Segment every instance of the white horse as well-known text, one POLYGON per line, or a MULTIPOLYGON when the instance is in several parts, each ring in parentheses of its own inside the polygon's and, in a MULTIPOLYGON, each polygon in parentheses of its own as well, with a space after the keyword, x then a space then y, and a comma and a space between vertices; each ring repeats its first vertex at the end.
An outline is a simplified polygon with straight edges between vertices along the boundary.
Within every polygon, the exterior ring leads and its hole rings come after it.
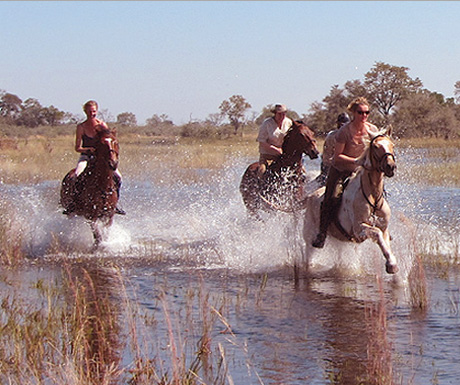
MULTIPOLYGON (((393 143, 386 131, 373 135, 369 144, 363 154, 358 160, 359 167, 351 177, 343 192, 341 203, 336 219, 329 227, 328 234, 342 241, 361 243, 369 238, 376 242, 380 248, 386 260, 386 273, 393 274, 398 271, 397 261, 390 247, 390 235, 388 229, 391 214, 391 210, 384 194, 384 176, 393 177, 396 167, 393 143)), ((313 250, 311 244, 312 240, 319 230, 320 207, 325 188, 321 187, 309 195, 305 200, 306 212, 304 222, 304 236, 307 246, 307 264, 310 263, 309 256, 313 250)))

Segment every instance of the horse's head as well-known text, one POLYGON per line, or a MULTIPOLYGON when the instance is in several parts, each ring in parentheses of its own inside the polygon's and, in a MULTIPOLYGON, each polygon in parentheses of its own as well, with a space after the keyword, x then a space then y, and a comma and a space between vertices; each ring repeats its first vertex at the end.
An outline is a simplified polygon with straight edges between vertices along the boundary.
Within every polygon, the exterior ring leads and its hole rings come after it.
POLYGON ((96 148, 96 157, 101 159, 107 161, 109 168, 115 171, 118 166, 119 150, 119 145, 116 137, 116 133, 115 129, 104 128, 100 128, 97 135, 98 139, 98 144, 96 148))
POLYGON ((367 165, 365 162, 365 166, 381 172, 388 177, 392 177, 396 169, 396 165, 394 153, 394 145, 391 139, 385 132, 382 132, 372 136, 369 146, 367 154, 367 165))
POLYGON ((296 152, 304 153, 312 159, 318 158, 319 154, 313 132, 301 121, 294 121, 292 126, 286 135, 282 146, 283 154, 292 154, 296 152))

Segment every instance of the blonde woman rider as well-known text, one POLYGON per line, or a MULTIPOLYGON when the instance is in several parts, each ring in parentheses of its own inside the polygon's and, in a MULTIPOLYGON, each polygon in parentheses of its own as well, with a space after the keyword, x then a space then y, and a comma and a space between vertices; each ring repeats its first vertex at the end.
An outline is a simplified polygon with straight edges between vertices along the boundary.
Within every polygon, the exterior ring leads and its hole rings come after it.
MULTIPOLYGON (((92 154, 95 150, 96 143, 96 136, 99 130, 104 129, 109 129, 105 122, 97 118, 98 106, 97 102, 93 100, 89 100, 84 104, 83 109, 87 118, 85 121, 77 125, 76 134, 75 149, 80 155, 74 174, 73 173, 72 178, 75 182, 80 174, 81 175, 85 169, 92 154)), ((121 184, 121 174, 118 169, 114 171, 117 188, 118 197, 121 184)), ((67 208, 63 213, 67 215, 72 212, 73 208, 67 208)), ((122 210, 116 207, 116 213, 123 215, 126 213, 122 210)))
POLYGON ((329 170, 326 182, 326 190, 321 204, 320 221, 320 228, 316 238, 312 243, 312 247, 321 248, 324 246, 329 225, 334 220, 338 207, 338 202, 336 194, 336 187, 356 170, 357 166, 356 161, 365 150, 366 142, 371 140, 370 133, 376 133, 379 131, 377 127, 367 121, 370 113, 370 108, 367 99, 363 97, 359 97, 352 101, 348 106, 347 110, 352 118, 351 122, 344 125, 340 128, 335 136, 336 142, 332 165, 329 170))

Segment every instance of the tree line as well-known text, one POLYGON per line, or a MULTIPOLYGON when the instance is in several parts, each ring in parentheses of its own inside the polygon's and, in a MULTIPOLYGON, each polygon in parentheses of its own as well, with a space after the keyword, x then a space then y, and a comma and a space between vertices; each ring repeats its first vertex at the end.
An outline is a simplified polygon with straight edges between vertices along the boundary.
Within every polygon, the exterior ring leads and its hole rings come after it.
MULTIPOLYGON (((335 128, 338 114, 345 111, 349 102, 356 97, 365 96, 371 104, 372 112, 370 121, 378 126, 392 125, 396 136, 403 137, 440 137, 448 139, 460 136, 460 80, 454 84, 454 98, 445 98, 442 94, 425 89, 420 79, 409 77, 409 67, 391 65, 383 62, 377 62, 364 76, 364 80, 349 80, 343 86, 333 85, 327 95, 320 101, 313 102, 307 113, 299 114, 295 111, 288 109, 288 115, 291 119, 302 120, 320 137, 335 128)), ((241 95, 233 95, 229 99, 222 101, 216 113, 209 114, 204 121, 191 121, 184 125, 177 127, 166 114, 155 115, 146 120, 145 127, 149 128, 151 134, 173 133, 185 136, 207 136, 211 132, 233 132, 236 136, 244 127, 257 128, 266 117, 270 116, 270 105, 265 106, 260 113, 251 112, 252 105, 241 95)), ((29 98, 24 101, 16 95, 0 90, 0 122, 4 124, 30 127, 76 124, 81 118, 52 106, 43 107, 37 99, 29 98)), ((100 114, 105 121, 126 127, 139 127, 134 113, 122 112, 114 119, 107 110, 100 110, 100 114)))

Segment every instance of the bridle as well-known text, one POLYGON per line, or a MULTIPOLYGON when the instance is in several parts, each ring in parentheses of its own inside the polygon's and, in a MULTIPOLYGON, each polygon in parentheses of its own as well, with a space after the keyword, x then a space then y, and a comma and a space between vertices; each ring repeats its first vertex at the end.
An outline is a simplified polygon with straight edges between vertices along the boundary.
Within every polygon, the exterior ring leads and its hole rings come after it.
MULTIPOLYGON (((393 153, 389 152, 385 152, 381 157, 377 158, 372 150, 373 150, 374 141, 381 137, 388 138, 387 135, 380 134, 374 137, 373 137, 370 143, 369 152, 369 156, 373 165, 374 165, 374 159, 379 166, 374 168, 374 169, 384 174, 384 165, 389 157, 392 157, 393 161, 395 161, 395 157, 393 153)), ((380 210, 383 205, 384 201, 383 199, 385 195, 385 191, 383 188, 382 192, 378 198, 376 198, 374 204, 370 202, 369 198, 365 193, 363 183, 361 177, 360 186, 363 196, 368 204, 372 207, 374 215, 376 211, 380 210)), ((372 171, 372 167, 371 169, 365 169, 368 171, 372 171)))
POLYGON ((373 149, 374 141, 377 139, 381 137, 388 138, 388 136, 383 134, 379 134, 372 138, 369 149, 369 155, 371 159, 371 163, 375 163, 373 161, 375 158, 378 165, 375 169, 379 171, 380 172, 384 172, 384 164, 387 160, 387 158, 391 157, 395 163, 395 158, 394 154, 389 152, 385 152, 380 158, 376 158, 374 154, 373 149))

